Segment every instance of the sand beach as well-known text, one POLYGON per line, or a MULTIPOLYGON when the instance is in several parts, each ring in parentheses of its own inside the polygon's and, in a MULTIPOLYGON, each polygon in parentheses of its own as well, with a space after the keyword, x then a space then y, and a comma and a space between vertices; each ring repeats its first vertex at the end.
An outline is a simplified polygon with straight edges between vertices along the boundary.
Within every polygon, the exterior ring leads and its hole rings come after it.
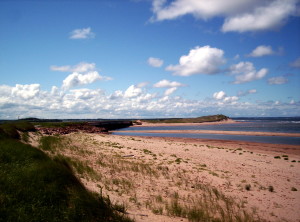
POLYGON ((66 156, 77 160, 89 166, 93 171, 95 176, 80 175, 82 182, 90 190, 108 195, 112 200, 125 206, 129 216, 137 221, 193 221, 191 217, 217 218, 223 221, 230 221, 230 218, 239 218, 243 221, 300 221, 300 146, 290 145, 266 144, 250 142, 202 139, 155 137, 147 137, 93 134, 85 133, 73 133, 63 136, 68 143, 70 148, 59 152, 66 156))

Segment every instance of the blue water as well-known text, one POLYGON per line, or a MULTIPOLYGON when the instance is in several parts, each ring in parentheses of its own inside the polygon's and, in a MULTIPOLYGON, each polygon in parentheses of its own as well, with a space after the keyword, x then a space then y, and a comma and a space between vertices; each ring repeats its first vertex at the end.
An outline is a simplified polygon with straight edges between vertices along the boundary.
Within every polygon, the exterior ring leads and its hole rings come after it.
POLYGON ((242 141, 257 142, 266 143, 281 144, 300 145, 300 137, 267 136, 256 136, 234 135, 212 134, 185 134, 184 131, 187 130, 209 130, 232 131, 239 131, 262 132, 270 132, 293 133, 300 133, 300 117, 286 118, 232 118, 240 123, 236 124, 227 124, 211 125, 189 126, 171 126, 149 127, 138 127, 126 128, 126 131, 132 131, 132 133, 122 133, 115 130, 114 134, 123 135, 149 136, 170 137, 198 138, 209 139, 236 140, 242 141), (145 133, 137 132, 141 130, 182 130, 182 134, 150 133, 145 133))

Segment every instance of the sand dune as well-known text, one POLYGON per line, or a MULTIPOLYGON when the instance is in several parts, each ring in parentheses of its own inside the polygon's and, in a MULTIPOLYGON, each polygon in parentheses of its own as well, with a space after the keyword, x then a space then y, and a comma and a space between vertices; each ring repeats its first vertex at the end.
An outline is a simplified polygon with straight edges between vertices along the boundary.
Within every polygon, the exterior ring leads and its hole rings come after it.
POLYGON ((220 216, 219 208, 237 215, 247 212, 254 219, 270 221, 285 221, 298 222, 300 217, 299 205, 300 201, 300 159, 299 146, 291 146, 216 140, 199 139, 142 137, 109 135, 83 134, 76 133, 63 136, 69 139, 70 149, 62 151, 64 155, 80 160, 89 165, 100 176, 96 179, 81 178, 84 184, 93 191, 98 192, 100 186, 103 193, 109 195, 113 201, 125 204, 130 217, 138 221, 189 221, 180 209, 187 210, 198 206, 215 216, 220 216), (228 203, 230 211, 223 207, 228 203))

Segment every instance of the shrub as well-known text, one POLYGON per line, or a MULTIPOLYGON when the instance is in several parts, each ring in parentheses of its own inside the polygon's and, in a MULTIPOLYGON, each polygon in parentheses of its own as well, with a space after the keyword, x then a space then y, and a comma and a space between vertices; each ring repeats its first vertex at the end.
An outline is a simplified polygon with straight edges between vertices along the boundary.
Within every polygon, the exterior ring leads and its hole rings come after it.
POLYGON ((274 187, 273 186, 269 186, 268 189, 270 192, 274 192, 274 187))
POLYGON ((293 187, 292 186, 291 191, 297 191, 297 188, 293 187))
POLYGON ((245 188, 248 192, 249 190, 250 192, 251 186, 250 184, 246 184, 245 187, 245 188))

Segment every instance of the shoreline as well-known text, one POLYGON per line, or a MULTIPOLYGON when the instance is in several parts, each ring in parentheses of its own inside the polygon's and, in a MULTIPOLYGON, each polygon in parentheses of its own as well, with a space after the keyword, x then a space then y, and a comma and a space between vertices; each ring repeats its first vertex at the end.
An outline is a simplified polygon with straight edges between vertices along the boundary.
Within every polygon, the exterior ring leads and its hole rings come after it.
POLYGON ((276 136, 295 137, 300 137, 300 133, 288 133, 268 132, 260 132, 240 131, 230 131, 210 130, 140 130, 136 131, 124 130, 120 130, 116 132, 133 133, 135 132, 140 133, 166 133, 183 134, 181 133, 188 134, 214 134, 233 135, 240 135, 259 136, 276 136))
POLYGON ((148 139, 153 140, 162 141, 179 142, 189 144, 195 144, 217 146, 221 146, 227 148, 237 148, 242 147, 246 149, 251 151, 255 151, 263 153, 279 153, 290 154, 300 156, 300 145, 277 144, 267 143, 256 142, 242 141, 233 140, 211 139, 194 138, 172 137, 160 137, 146 136, 124 135, 115 135, 113 136, 128 137, 132 137, 148 139))
POLYGON ((190 126, 207 125, 212 125, 229 124, 237 124, 242 123, 237 121, 230 119, 226 120, 214 122, 210 122, 194 123, 152 123, 141 121, 142 125, 134 125, 130 127, 145 127, 162 126, 185 126, 192 125, 190 126))

